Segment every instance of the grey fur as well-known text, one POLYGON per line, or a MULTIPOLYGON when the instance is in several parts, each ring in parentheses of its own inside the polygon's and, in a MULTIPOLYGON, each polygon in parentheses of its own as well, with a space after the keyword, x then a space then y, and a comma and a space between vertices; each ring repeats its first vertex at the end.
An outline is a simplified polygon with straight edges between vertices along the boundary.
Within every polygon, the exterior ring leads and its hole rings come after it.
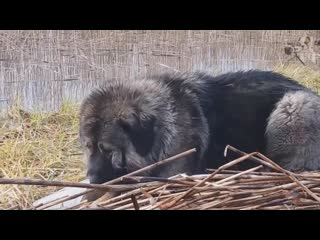
POLYGON ((271 114, 269 118, 266 130, 266 154, 272 159, 280 164, 284 168, 292 171, 309 170, 315 170, 320 169, 320 97, 317 95, 309 91, 299 91, 295 92, 288 92, 277 104, 274 110, 271 114))

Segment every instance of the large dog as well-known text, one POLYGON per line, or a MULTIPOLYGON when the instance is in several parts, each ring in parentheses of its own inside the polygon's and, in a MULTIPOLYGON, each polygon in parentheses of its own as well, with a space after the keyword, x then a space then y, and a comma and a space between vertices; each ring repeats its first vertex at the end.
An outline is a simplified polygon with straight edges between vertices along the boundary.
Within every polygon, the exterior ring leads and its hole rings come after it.
POLYGON ((197 152, 182 159, 144 173, 147 175, 167 177, 180 173, 194 174, 203 172, 207 167, 218 167, 226 161, 222 153, 228 144, 247 152, 260 151, 288 170, 314 170, 320 168, 320 97, 312 91, 294 81, 274 72, 251 70, 253 71, 229 73, 217 76, 201 73, 166 74, 136 81, 108 81, 100 88, 92 92, 82 103, 80 117, 80 137, 88 157, 88 175, 91 183, 102 183, 122 175, 136 170, 173 155, 195 147, 197 152))

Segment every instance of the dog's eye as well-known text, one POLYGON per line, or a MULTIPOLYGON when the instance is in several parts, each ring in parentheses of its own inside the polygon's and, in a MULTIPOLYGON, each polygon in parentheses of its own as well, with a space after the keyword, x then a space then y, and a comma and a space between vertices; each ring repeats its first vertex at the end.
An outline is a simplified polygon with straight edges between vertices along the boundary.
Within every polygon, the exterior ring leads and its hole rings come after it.
POLYGON ((113 152, 114 151, 110 148, 106 148, 102 143, 99 143, 98 146, 99 151, 104 155, 107 157, 111 157, 111 156, 113 152))
POLYGON ((121 126, 124 131, 129 132, 131 129, 130 123, 127 122, 121 119, 119 119, 118 122, 120 126, 121 126))

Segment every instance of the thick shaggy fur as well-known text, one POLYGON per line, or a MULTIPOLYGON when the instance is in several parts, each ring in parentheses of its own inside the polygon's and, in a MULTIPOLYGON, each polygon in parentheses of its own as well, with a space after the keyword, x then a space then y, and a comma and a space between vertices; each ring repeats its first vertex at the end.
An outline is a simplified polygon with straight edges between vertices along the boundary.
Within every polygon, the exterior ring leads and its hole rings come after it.
POLYGON ((292 171, 307 170, 315 170, 320 169, 320 103, 319 96, 313 93, 302 91, 295 92, 289 92, 278 102, 275 109, 270 116, 268 122, 266 130, 266 153, 271 159, 275 159, 281 165, 285 168, 292 171))
POLYGON ((197 148, 197 153, 166 165, 146 174, 155 176, 168 177, 183 172, 193 174, 202 172, 205 166, 203 157, 209 142, 209 128, 198 98, 196 93, 197 89, 191 84, 184 82, 179 83, 173 80, 176 85, 171 86, 170 82, 148 79, 139 81, 125 82, 107 82, 105 86, 91 94, 84 102, 81 109, 80 130, 81 141, 87 150, 88 160, 88 175, 92 183, 102 183, 126 173, 134 171, 160 160, 192 148, 197 148))
MULTIPOLYGON (((101 183, 191 148, 197 147, 197 153, 145 174, 166 177, 185 172, 191 174, 203 172, 207 168, 218 167, 227 161, 222 155, 227 144, 234 146, 245 152, 259 151, 265 154, 287 169, 308 169, 312 170, 320 168, 320 131, 320 97, 308 89, 294 81, 274 72, 258 71, 250 71, 224 74, 216 77, 203 73, 181 74, 166 74, 136 81, 107 81, 104 86, 92 93, 82 104, 80 122, 80 133, 81 141, 87 150, 88 160, 88 175, 92 183, 101 183)), ((244 164, 245 169, 251 165, 244 164)))

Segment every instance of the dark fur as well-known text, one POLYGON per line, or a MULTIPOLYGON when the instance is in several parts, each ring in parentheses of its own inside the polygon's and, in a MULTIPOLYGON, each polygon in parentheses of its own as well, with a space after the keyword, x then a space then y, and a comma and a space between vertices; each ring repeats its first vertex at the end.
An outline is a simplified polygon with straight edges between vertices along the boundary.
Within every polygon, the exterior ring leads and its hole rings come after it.
POLYGON ((102 183, 126 173, 134 171, 153 163, 195 147, 197 149, 197 153, 146 173, 148 175, 167 177, 184 172, 191 174, 200 173, 205 169, 205 165, 203 157, 209 142, 209 128, 197 95, 198 89, 191 84, 183 81, 179 82, 166 77, 162 79, 152 79, 128 82, 108 82, 106 86, 92 93, 84 102, 81 107, 80 134, 83 145, 87 146, 88 164, 88 175, 92 183, 102 183))
MULTIPOLYGON (((276 73, 263 71, 249 71, 224 74, 216 77, 201 73, 187 74, 163 75, 144 80, 123 82, 119 81, 107 82, 105 86, 93 92, 83 103, 81 108, 80 133, 82 144, 86 146, 88 158, 88 175, 92 183, 101 183, 112 179, 125 173, 133 171, 191 148, 196 147, 197 153, 145 174, 166 177, 185 172, 189 174, 202 173, 206 167, 213 168, 221 166, 226 160, 223 156, 223 152, 227 143, 246 152, 259 151, 269 156, 273 156, 275 161, 290 169, 290 160, 293 156, 287 152, 279 153, 289 146, 299 149, 295 142, 285 142, 284 138, 306 138, 305 144, 318 146, 320 136, 311 129, 315 127, 320 129, 319 109, 315 108, 320 104, 319 96, 294 81, 276 73), (306 104, 298 104, 301 120, 295 122, 295 127, 289 127, 283 122, 283 118, 291 118, 288 114, 280 118, 278 112, 283 112, 290 101, 299 102, 302 98, 306 104), (293 130, 298 127, 306 129, 303 137, 293 130), (305 97, 295 97, 294 92, 302 92, 305 97), (279 137, 271 136, 286 136, 279 140, 282 146, 277 149, 279 137), (307 105, 308 99, 316 103, 311 106, 307 105), (315 109, 312 116, 310 109, 315 109), (290 98, 288 94, 294 94, 290 98), (276 133, 272 132, 277 129, 276 133)), ((305 158, 298 165, 303 168, 315 169, 319 167, 319 160, 313 159, 317 148, 313 147, 311 156, 306 149, 298 155, 305 158), (311 157, 315 164, 306 164, 311 157)))

